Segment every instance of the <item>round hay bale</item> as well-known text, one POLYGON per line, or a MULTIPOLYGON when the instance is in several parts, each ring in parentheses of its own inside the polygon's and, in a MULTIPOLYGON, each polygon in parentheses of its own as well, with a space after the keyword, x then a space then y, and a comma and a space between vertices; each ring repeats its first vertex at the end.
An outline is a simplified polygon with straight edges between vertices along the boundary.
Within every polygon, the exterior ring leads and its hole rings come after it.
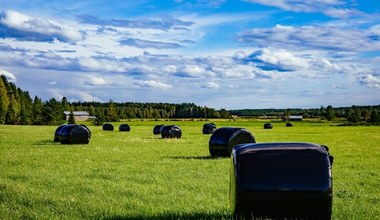
POLYGON ((54 142, 60 142, 60 133, 63 127, 64 127, 68 124, 63 124, 59 126, 58 126, 56 130, 55 131, 54 142))
POLYGON ((287 124, 286 122, 286 127, 292 127, 294 125, 292 123, 288 122, 287 124))
POLYGON ((119 131, 122 132, 124 131, 129 132, 130 130, 130 126, 127 124, 121 124, 119 127, 119 131))
POLYGON ((272 129, 273 128, 273 124, 271 123, 265 123, 264 125, 264 129, 272 129))
POLYGON ((85 126, 87 125, 81 124, 79 125, 83 127, 86 129, 87 129, 87 130, 89 134, 89 140, 91 137, 91 129, 90 131, 89 127, 85 126))
POLYGON ((114 130, 114 126, 110 123, 104 123, 102 127, 104 131, 113 131, 114 130))
POLYGON ((161 134, 162 128, 166 125, 156 125, 153 129, 153 133, 154 135, 158 135, 161 134))
POLYGON ((91 136, 91 133, 88 127, 80 125, 70 124, 65 126, 61 129, 60 136, 60 140, 61 144, 88 144, 91 136))
POLYGON ((164 138, 181 138, 182 134, 182 132, 179 126, 175 125, 165 125, 167 126, 163 126, 161 132, 161 137, 164 138))
POLYGON ((217 128, 215 124, 216 123, 208 123, 203 125, 202 133, 205 134, 212 134, 217 128))
POLYGON ((332 199, 332 178, 331 173, 332 161, 332 157, 324 146, 311 143, 250 143, 238 145, 234 147, 232 154, 230 174, 230 204, 235 216, 239 218, 256 219, 266 218, 275 219, 331 219, 332 199))
POLYGON ((214 131, 210 138, 209 143, 209 150, 210 154, 214 157, 214 156, 229 157, 231 154, 233 147, 236 145, 244 143, 254 143, 256 142, 254 137, 251 132, 246 129, 242 128, 228 127, 223 127, 214 131))

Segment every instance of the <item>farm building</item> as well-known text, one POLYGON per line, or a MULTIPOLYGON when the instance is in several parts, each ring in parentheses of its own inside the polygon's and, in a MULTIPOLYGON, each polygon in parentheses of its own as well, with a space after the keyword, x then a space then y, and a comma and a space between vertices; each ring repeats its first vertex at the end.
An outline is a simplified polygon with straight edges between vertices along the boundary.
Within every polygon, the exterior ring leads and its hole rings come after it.
MULTIPOLYGON (((76 122, 77 121, 87 121, 89 119, 95 119, 95 116, 91 116, 85 111, 73 111, 74 117, 76 122)), ((64 111, 65 119, 67 122, 70 116, 70 111, 64 111)))
POLYGON ((289 120, 292 121, 302 121, 303 117, 302 115, 291 115, 290 117, 289 115, 289 120))

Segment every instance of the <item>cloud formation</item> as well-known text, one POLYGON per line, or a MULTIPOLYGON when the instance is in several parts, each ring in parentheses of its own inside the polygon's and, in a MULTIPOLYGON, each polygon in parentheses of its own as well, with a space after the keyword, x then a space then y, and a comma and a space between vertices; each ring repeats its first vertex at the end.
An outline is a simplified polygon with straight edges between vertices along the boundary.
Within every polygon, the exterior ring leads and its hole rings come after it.
MULTIPOLYGON (((380 58, 380 18, 376 15, 363 12, 346 2, 338 0, 318 0, 310 1, 280 0, 268 1, 258 0, 236 1, 232 10, 230 1, 181 0, 168 3, 155 2, 143 7, 140 2, 109 9, 117 12, 106 14, 93 8, 80 8, 82 4, 74 5, 79 8, 59 17, 59 8, 52 14, 41 13, 38 18, 26 10, 8 10, 0 13, 0 67, 17 74, 17 79, 33 94, 46 98, 67 96, 70 100, 85 101, 129 101, 194 102, 201 105, 227 108, 254 107, 297 107, 332 104, 328 100, 336 100, 337 104, 361 104, 361 98, 355 98, 356 103, 350 103, 353 91, 363 96, 368 95, 367 103, 379 103, 379 84, 378 65, 380 58), (306 17, 319 20, 296 23, 306 17), (168 5, 174 6, 153 14, 153 9, 159 10, 168 5), (256 3, 278 8, 257 7, 256 3), (134 4, 142 7, 131 12, 134 4)), ((116 6, 122 6, 126 2, 120 2, 116 6)))
POLYGON ((304 26, 300 27, 277 25, 272 28, 253 29, 242 32, 237 35, 237 40, 248 45, 253 45, 261 47, 294 48, 301 50, 305 49, 314 50, 345 51, 349 52, 352 51, 358 52, 369 51, 375 51, 380 50, 380 34, 378 26, 373 26, 365 30, 341 28, 336 26, 304 26))
POLYGON ((0 69, 0 76, 3 75, 4 75, 9 82, 11 82, 15 83, 17 80, 16 76, 12 73, 6 70, 4 70, 0 69))
POLYGON ((310 13, 321 12, 328 16, 339 18, 344 18, 351 17, 357 15, 364 14, 358 10, 349 8, 350 7, 347 2, 339 0, 310 0, 306 1, 292 0, 273 0, 269 1, 265 0, 243 0, 247 2, 260 4, 268 6, 275 7, 279 8, 283 10, 295 12, 305 12, 310 13))
POLYGON ((157 19, 140 19, 136 20, 118 19, 110 19, 108 20, 89 15, 77 15, 81 22, 94 25, 105 26, 122 27, 126 28, 155 29, 163 30, 176 29, 185 29, 190 26, 194 24, 193 22, 189 21, 183 21, 179 19, 164 17, 157 19))
POLYGON ((136 85, 140 87, 146 87, 158 89, 164 89, 164 90, 172 88, 172 86, 168 84, 160 82, 153 80, 146 80, 137 82, 136 81, 136 85))
POLYGON ((15 38, 20 40, 37 41, 52 41, 55 39, 62 41, 70 42, 74 42, 84 39, 83 33, 74 29, 68 25, 45 19, 39 18, 34 18, 16 11, 8 10, 0 13, 0 37, 5 38, 15 38))

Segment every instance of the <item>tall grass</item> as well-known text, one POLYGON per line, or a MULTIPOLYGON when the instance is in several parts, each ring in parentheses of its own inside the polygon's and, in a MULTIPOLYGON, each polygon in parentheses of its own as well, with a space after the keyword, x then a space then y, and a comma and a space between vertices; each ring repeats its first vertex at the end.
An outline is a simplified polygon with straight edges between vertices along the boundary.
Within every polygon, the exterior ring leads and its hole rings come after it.
MULTIPOLYGON (((208 150, 209 135, 202 135, 202 125, 206 122, 196 121, 155 122, 151 121, 133 121, 127 122, 131 127, 131 132, 117 132, 118 124, 115 124, 115 131, 102 131, 101 127, 90 126, 92 137, 88 145, 62 145, 52 142, 56 126, 0 126, 0 152, 1 156, 0 191, 0 219, 230 219, 228 191, 229 187, 229 172, 230 160, 226 158, 210 158, 208 150), (163 139, 152 134, 154 125, 163 123, 180 125, 183 134, 181 139, 163 139)), ((361 127, 340 127, 325 123, 314 123, 299 122, 289 129, 284 123, 274 123, 273 130, 263 129, 263 122, 247 121, 216 121, 218 127, 226 126, 243 127, 254 133, 257 142, 302 141, 328 145, 335 158, 333 168, 333 219, 380 219, 380 127, 373 126, 361 127)))

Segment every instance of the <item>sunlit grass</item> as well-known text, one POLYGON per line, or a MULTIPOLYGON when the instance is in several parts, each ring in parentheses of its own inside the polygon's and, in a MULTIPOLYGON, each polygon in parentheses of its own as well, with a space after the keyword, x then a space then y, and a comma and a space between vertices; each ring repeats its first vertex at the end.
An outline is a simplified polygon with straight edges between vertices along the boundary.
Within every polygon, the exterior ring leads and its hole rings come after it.
MULTIPOLYGON (((208 145, 210 135, 202 135, 202 125, 206 122, 196 121, 166 121, 162 122, 148 121, 132 121, 127 123, 131 126, 131 132, 118 132, 118 124, 115 124, 115 131, 102 131, 101 127, 90 126, 92 137, 88 145, 62 145, 53 142, 55 126, 0 126, 0 151, 1 155, 0 192, 0 219, 161 219, 230 219, 228 198, 230 162, 228 158, 209 158, 208 145), (181 139, 166 139, 153 135, 154 124, 178 124, 182 129, 183 134, 181 139)), ((284 123, 276 122, 271 130, 263 129, 263 122, 245 121, 216 121, 218 127, 226 126, 243 127, 254 133, 257 142, 302 141, 328 145, 335 158, 333 168, 333 219, 379 219, 380 211, 380 127, 373 126, 363 127, 344 127, 332 126, 327 123, 315 123, 295 122, 293 127, 285 127, 284 123)))

